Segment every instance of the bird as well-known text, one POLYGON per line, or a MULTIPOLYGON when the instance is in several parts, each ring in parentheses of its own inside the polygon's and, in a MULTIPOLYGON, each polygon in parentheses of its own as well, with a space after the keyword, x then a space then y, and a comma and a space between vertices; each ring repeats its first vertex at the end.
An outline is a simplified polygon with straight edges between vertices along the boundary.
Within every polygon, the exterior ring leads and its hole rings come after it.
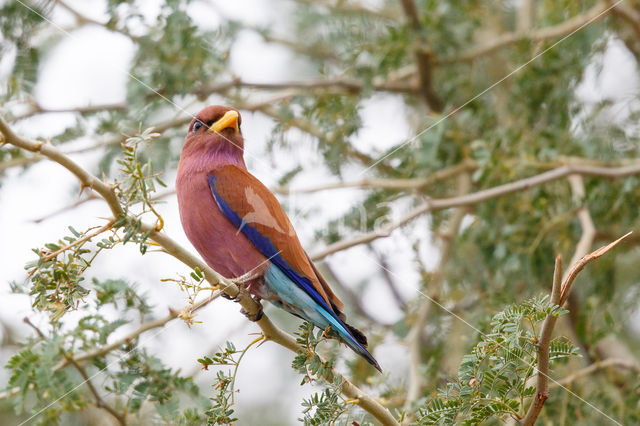
MULTIPOLYGON (((176 189, 181 223, 188 239, 208 265, 225 277, 242 283, 241 292, 247 292, 258 302, 264 300, 325 330, 325 335, 337 334, 341 341, 381 372, 381 367, 367 349, 367 338, 362 332, 347 323, 343 304, 302 247, 293 225, 275 196, 267 187, 248 171, 244 159, 244 141, 241 129, 242 119, 239 110, 227 106, 215 105, 206 107, 196 115, 190 123, 180 157, 176 181, 176 189)), ((258 322, 262 316, 261 308, 259 313, 249 318, 258 322)))

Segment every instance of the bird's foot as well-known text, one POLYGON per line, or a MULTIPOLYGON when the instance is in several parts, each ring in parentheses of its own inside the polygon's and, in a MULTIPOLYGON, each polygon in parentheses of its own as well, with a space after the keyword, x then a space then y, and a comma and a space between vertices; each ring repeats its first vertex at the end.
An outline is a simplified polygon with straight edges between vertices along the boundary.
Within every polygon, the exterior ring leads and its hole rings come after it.
POLYGON ((235 296, 231 296, 223 292, 222 294, 221 292, 221 297, 234 302, 239 302, 246 292, 242 292, 244 291, 241 289, 240 290, 235 296))
POLYGON ((252 314, 243 309, 240 312, 249 320, 253 322, 256 322, 260 320, 263 316, 263 309, 262 305, 258 302, 259 309, 256 313, 252 314))

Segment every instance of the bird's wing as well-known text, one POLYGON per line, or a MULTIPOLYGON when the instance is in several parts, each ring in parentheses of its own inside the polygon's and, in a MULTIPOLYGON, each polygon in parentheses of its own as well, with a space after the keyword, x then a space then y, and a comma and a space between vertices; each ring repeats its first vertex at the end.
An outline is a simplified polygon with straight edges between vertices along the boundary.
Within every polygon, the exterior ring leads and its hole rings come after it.
POLYGON ((302 247, 291 223, 275 196, 256 178, 245 170, 228 164, 212 171, 208 175, 209 185, 215 202, 223 213, 253 244, 261 253, 284 272, 292 281, 332 314, 344 318, 342 312, 343 304, 330 289, 326 282, 317 271, 302 247))

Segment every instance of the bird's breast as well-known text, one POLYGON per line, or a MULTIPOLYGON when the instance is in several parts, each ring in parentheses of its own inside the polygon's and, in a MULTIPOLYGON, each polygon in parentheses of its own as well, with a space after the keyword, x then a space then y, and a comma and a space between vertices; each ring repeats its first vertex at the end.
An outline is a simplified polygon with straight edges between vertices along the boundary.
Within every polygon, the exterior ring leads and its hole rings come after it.
POLYGON ((206 173, 201 172, 193 173, 187 173, 179 171, 176 186, 180 216, 183 228, 189 240, 208 265, 227 278, 235 278, 250 273, 262 274, 269 263, 266 259, 253 245, 223 214, 215 202, 208 184, 206 173))

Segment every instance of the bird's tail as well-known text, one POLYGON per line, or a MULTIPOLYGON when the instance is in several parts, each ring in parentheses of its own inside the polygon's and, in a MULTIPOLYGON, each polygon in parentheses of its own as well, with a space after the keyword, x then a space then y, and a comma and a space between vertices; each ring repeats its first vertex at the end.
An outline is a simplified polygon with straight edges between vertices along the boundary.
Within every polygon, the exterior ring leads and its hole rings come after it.
POLYGON ((343 321, 333 316, 321 308, 319 311, 328 321, 341 338, 349 347, 366 360, 379 371, 382 372, 381 368, 376 360, 367 350, 367 338, 362 332, 354 327, 347 324, 343 321))

